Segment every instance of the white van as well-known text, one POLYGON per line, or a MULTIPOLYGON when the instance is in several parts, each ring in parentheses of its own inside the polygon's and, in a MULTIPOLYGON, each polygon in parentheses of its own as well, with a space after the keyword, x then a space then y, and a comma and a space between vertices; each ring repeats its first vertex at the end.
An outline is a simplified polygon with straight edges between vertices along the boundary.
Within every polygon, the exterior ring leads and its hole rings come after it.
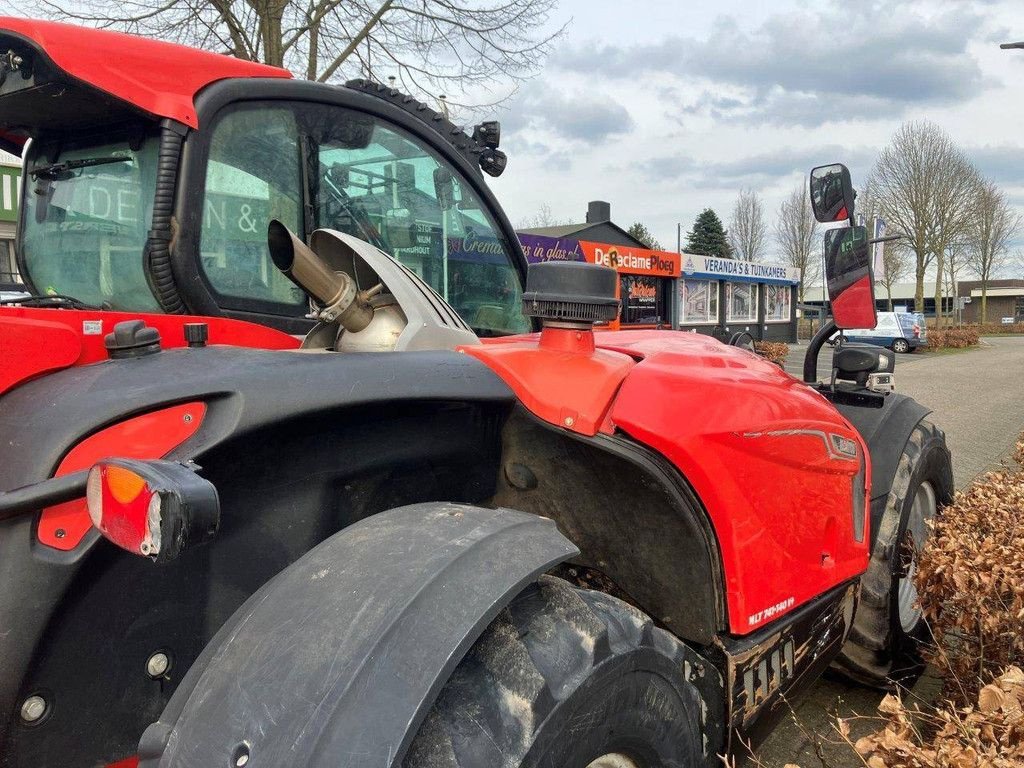
POLYGON ((911 352, 921 346, 927 345, 927 329, 924 317, 922 313, 888 312, 879 312, 877 324, 874 329, 860 329, 844 331, 844 335, 853 342, 873 344, 889 348, 898 353, 911 352))

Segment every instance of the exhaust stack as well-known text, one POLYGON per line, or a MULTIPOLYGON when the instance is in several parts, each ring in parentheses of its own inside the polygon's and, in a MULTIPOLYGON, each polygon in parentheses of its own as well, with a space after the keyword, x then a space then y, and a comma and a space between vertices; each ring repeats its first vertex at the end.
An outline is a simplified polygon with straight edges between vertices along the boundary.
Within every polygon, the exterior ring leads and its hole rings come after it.
POLYGON ((370 297, 357 292, 354 280, 345 273, 332 271, 326 263, 298 237, 279 221, 271 220, 268 230, 268 241, 271 258, 279 270, 293 282, 316 299, 323 307, 318 317, 323 322, 338 322, 345 330, 354 333, 364 330, 374 318, 374 311, 369 301, 370 297))

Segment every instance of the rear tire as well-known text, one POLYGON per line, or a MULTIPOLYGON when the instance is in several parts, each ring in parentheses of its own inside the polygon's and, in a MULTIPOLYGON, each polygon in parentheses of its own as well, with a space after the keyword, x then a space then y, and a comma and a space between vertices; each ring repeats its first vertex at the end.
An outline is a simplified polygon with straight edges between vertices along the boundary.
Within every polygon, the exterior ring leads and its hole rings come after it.
POLYGON ((913 430, 900 459, 877 534, 868 569, 861 578, 861 594, 850 635, 834 667, 856 682, 885 689, 910 681, 920 673, 922 666, 918 643, 929 639, 913 583, 917 555, 931 534, 927 521, 937 515, 939 506, 951 501, 953 487, 950 457, 943 432, 928 421, 923 419, 913 430))
POLYGON ((897 353, 907 353, 911 351, 909 343, 904 339, 895 339, 892 345, 892 350, 897 353))
MULTIPOLYGON (((705 764, 700 718, 701 702, 696 689, 682 677, 684 649, 672 635, 654 626, 649 616, 604 593, 575 589, 562 580, 545 577, 525 590, 490 625, 447 682, 412 743, 403 764, 404 768, 685 768, 705 764)), ((708 746, 712 757, 721 744, 708 746)))

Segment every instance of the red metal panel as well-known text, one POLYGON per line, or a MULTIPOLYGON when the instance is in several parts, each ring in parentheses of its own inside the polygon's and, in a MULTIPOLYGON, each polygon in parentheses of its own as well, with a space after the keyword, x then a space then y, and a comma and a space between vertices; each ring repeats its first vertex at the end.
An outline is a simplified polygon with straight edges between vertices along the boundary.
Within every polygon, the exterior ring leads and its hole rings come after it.
POLYGON ((816 391, 756 355, 696 334, 657 332, 599 334, 598 345, 644 357, 621 385, 609 417, 614 425, 667 457, 683 472, 705 505, 718 538, 725 573, 730 630, 744 635, 864 571, 868 561, 868 543, 856 543, 853 533, 852 487, 862 456, 869 474, 866 447, 855 429, 816 391), (832 437, 854 441, 858 455, 850 458, 837 451, 832 437))
POLYGON ((460 351, 480 359, 493 370, 510 386, 527 409, 543 420, 581 434, 595 435, 601 427, 616 391, 634 363, 633 359, 620 353, 594 349, 594 332, 563 329, 547 328, 540 335, 524 336, 482 345, 462 347, 460 351))
MULTIPOLYGON (((54 476, 61 476, 89 468, 102 459, 112 457, 142 459, 162 458, 197 432, 205 415, 206 405, 201 402, 191 402, 145 414, 120 422, 90 436, 73 447, 60 463, 54 476)), ((38 527, 38 539, 42 544, 64 551, 75 549, 92 525, 84 498, 47 508, 42 512, 38 527)))
MULTIPOLYGON (((585 434, 619 429, 668 458, 691 483, 707 510, 723 557, 730 631, 745 635, 865 570, 868 560, 868 538, 857 544, 853 534, 853 481, 863 457, 870 489, 870 467, 865 445, 856 430, 816 391, 760 357, 702 335, 665 331, 631 331, 595 333, 595 352, 580 348, 567 358, 538 344, 537 335, 499 340, 463 350, 481 359, 507 381, 527 408, 542 419, 561 426, 567 408, 587 415, 572 428, 585 434), (857 456, 842 455, 833 438, 855 445, 857 456)), ((680 585, 680 589, 696 589, 702 585, 680 585)))
POLYGON ((159 330, 163 348, 185 347, 183 324, 200 322, 208 325, 209 344, 222 344, 263 349, 297 349, 301 342, 296 337, 261 325, 225 318, 83 310, 0 307, 0 394, 29 379, 46 372, 74 365, 82 365, 108 359, 103 342, 104 335, 111 332, 115 324, 124 320, 143 319, 146 324, 159 330))
POLYGON ((78 337, 66 324, 40 319, 0 315, 0 394, 38 375, 73 365, 81 354, 81 345, 78 337))
POLYGON ((156 116, 172 119, 194 128, 199 127, 193 100, 198 92, 215 81, 230 78, 290 78, 291 74, 286 70, 174 44, 105 30, 93 29, 60 23, 0 16, 0 31, 7 30, 21 35, 37 44, 55 64, 72 77, 156 116))

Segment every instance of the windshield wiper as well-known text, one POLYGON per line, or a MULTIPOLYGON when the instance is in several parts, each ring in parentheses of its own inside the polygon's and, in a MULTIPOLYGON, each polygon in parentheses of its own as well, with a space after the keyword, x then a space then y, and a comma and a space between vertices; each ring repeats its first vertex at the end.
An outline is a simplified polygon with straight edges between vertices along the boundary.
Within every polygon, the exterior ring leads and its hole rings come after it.
POLYGON ((4 299, 0 299, 0 305, 18 305, 34 307, 44 307, 52 305, 63 305, 75 309, 100 310, 104 307, 89 304, 73 297, 61 294, 28 294, 23 296, 4 299))
POLYGON ((116 163, 132 162, 132 157, 114 157, 86 158, 71 160, 35 167, 29 171, 33 178, 53 181, 70 179, 74 170, 116 163))

